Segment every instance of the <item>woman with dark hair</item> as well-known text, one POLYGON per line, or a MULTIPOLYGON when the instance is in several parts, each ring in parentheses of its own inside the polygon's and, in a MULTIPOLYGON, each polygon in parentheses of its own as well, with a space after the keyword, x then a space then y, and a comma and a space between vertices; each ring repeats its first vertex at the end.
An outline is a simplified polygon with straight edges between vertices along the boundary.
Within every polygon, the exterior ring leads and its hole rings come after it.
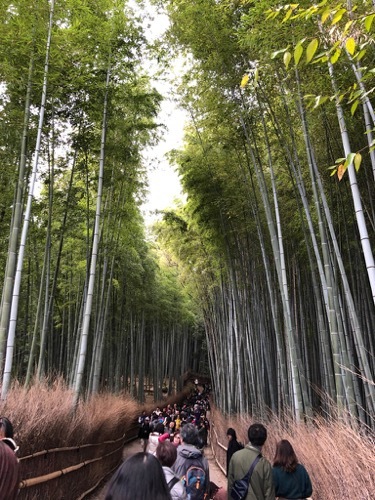
POLYGON ((237 437, 236 432, 233 428, 228 428, 227 433, 228 442, 227 453, 227 474, 228 476, 229 464, 232 456, 235 452, 240 450, 243 449, 243 445, 237 441, 237 437))
POLYGON ((139 452, 128 458, 117 470, 111 480, 104 500, 171 500, 171 496, 169 491, 167 485, 161 464, 154 456, 148 453, 139 452))
POLYGON ((13 426, 9 419, 5 417, 0 417, 0 440, 4 442, 15 454, 19 448, 13 439, 14 435, 13 426))
POLYGON ((282 440, 277 444, 273 467, 273 479, 275 487, 275 495, 281 499, 305 499, 311 496, 312 492, 312 486, 310 478, 304 466, 298 462, 297 457, 291 444, 288 440, 282 440))
POLYGON ((12 450, 2 441, 0 441, 0 498, 3 500, 12 500, 17 497, 20 478, 19 477, 19 464, 18 460, 12 450))
POLYGON ((156 456, 162 466, 165 477, 169 491, 173 500, 186 500, 187 497, 184 485, 178 476, 177 477, 171 468, 175 462, 177 457, 177 449, 169 440, 165 440, 160 442, 156 450, 156 456))

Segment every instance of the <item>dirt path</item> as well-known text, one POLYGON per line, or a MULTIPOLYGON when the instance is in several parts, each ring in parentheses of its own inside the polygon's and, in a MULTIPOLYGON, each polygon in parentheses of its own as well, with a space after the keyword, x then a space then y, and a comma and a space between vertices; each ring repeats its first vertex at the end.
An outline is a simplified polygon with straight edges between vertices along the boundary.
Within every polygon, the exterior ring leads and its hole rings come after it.
POLYGON ((216 463, 210 445, 205 449, 204 453, 209 462, 210 477, 210 481, 215 483, 220 489, 218 493, 214 496, 215 500, 227 499, 227 479, 226 477, 216 463))

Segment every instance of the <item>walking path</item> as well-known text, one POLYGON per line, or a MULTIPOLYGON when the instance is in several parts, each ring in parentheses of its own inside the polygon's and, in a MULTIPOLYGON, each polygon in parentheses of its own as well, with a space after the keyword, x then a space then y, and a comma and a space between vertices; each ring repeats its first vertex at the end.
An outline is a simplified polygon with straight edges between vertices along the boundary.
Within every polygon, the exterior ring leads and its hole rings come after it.
POLYGON ((219 500, 222 498, 227 498, 227 481, 226 477, 216 463, 210 445, 204 449, 204 456, 208 459, 209 463, 210 477, 210 481, 214 482, 220 489, 216 496, 215 495, 215 500, 219 500))
MULTIPOLYGON (((227 481, 225 476, 217 465, 213 456, 212 451, 210 446, 207 446, 204 450, 204 456, 208 459, 209 463, 210 475, 210 480, 214 483, 221 488, 218 494, 216 495, 215 500, 219 500, 222 498, 226 498, 226 485, 227 481)), ((138 439, 137 439, 127 444, 124 448, 123 455, 124 460, 130 456, 140 451, 142 451, 140 443, 138 439)), ((103 500, 105 497, 105 493, 107 485, 107 484, 99 488, 101 489, 96 493, 90 496, 87 500, 103 500)))

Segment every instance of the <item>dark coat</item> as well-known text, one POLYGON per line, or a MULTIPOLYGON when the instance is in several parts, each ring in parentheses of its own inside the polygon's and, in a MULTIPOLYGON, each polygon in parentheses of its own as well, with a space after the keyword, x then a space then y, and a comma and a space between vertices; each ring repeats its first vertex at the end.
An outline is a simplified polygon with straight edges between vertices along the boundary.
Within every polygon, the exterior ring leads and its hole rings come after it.
POLYGON ((273 468, 272 472, 276 496, 291 499, 298 499, 310 497, 312 493, 312 485, 308 473, 302 464, 298 464, 296 470, 293 472, 288 472, 278 466, 273 468))
POLYGON ((140 428, 138 434, 138 438, 148 440, 151 430, 150 425, 147 423, 146 423, 141 427, 140 428))
POLYGON ((230 439, 227 450, 227 474, 228 476, 229 465, 232 455, 236 452, 244 448, 243 445, 236 440, 232 438, 233 439, 230 439))

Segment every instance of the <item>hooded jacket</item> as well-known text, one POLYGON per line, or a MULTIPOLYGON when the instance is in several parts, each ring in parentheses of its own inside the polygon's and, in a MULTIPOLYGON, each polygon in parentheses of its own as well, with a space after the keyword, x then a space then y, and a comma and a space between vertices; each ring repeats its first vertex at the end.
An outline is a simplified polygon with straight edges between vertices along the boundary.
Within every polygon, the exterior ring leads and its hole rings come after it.
POLYGON ((191 444, 184 443, 177 447, 177 458, 175 462, 172 467, 172 469, 177 476, 181 478, 185 475, 190 466, 196 466, 200 467, 204 470, 206 477, 206 491, 209 492, 209 467, 207 459, 203 455, 201 451, 191 444))
POLYGON ((19 448, 15 442, 12 438, 5 437, 0 440, 3 441, 15 454, 19 449, 19 448))

